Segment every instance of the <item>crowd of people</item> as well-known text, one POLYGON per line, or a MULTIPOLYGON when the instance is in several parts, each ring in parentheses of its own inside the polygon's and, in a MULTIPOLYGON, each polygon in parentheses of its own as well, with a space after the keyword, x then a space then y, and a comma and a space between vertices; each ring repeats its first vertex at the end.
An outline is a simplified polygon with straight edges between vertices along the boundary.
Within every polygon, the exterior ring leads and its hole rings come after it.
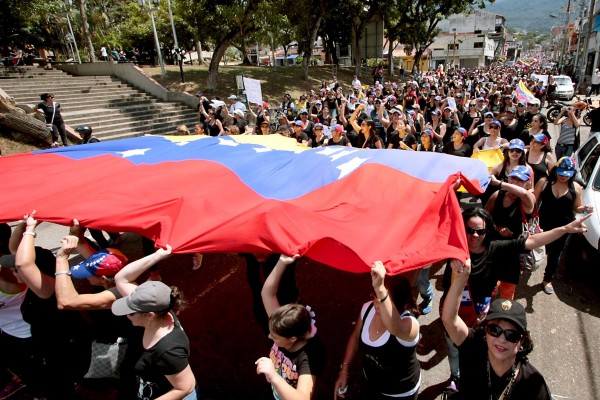
MULTIPOLYGON (((444 293, 439 303, 446 336, 451 375, 447 395, 453 399, 551 399, 550 389, 539 371, 526 358, 534 348, 523 307, 514 299, 522 271, 532 267, 525 256, 545 246, 547 260, 541 289, 549 295, 567 235, 585 231, 585 221, 594 210, 582 202, 580 186, 574 181, 575 167, 569 142, 578 123, 572 109, 565 109, 555 123, 561 127, 558 146, 552 149, 546 120, 540 112, 541 100, 520 101, 514 89, 520 80, 529 80, 529 73, 519 69, 493 68, 426 72, 401 83, 379 82, 365 88, 355 76, 348 94, 336 80, 323 83, 322 88, 294 99, 286 94, 274 114, 265 102, 252 111, 234 95, 228 98, 229 105, 199 94, 199 121, 193 133, 214 136, 229 134, 284 134, 309 147, 336 145, 373 149, 440 152, 464 158, 484 149, 499 149, 505 157, 491 172, 491 180, 480 207, 467 208, 462 214, 470 257, 466 260, 447 260, 443 281, 444 293), (523 232, 523 227, 539 216, 540 229, 523 232)), ((35 245, 37 221, 32 211, 12 230, 5 224, 0 231, 0 299, 5 306, 0 311, 0 347, 8 349, 1 366, 11 389, 27 389, 35 398, 75 399, 74 386, 91 363, 90 342, 117 343, 123 338, 129 346, 120 366, 119 397, 125 399, 194 399, 199 398, 197 381, 189 363, 190 343, 177 314, 187 304, 180 290, 153 279, 137 284, 139 277, 171 254, 171 248, 158 249, 133 262, 109 243, 95 243, 84 235, 86 229, 74 220, 69 234, 61 240, 56 254, 35 245), (87 293, 78 293, 73 281, 86 278, 94 289, 87 293), (69 257, 78 252, 85 260, 70 267, 69 257), (92 322, 83 320, 80 311, 90 311, 92 322)), ((372 299, 363 305, 341 361, 339 375, 332 389, 334 398, 389 399, 417 399, 423 375, 415 352, 421 336, 418 316, 432 312, 434 296, 427 266, 423 266, 415 279, 387 275, 383 262, 374 260, 371 269, 372 299), (351 393, 351 367, 358 363, 362 366, 358 393, 351 393), (411 292, 411 280, 424 300, 418 305, 411 292)), ((313 309, 303 304, 296 286, 294 264, 300 255, 271 255, 245 254, 255 318, 273 343, 255 363, 256 371, 270 384, 275 399, 311 399, 317 383, 326 367, 326 348, 317 331, 313 309)), ((39 107, 56 126, 56 113, 50 93, 39 107)), ((177 134, 191 134, 183 125, 177 134)))

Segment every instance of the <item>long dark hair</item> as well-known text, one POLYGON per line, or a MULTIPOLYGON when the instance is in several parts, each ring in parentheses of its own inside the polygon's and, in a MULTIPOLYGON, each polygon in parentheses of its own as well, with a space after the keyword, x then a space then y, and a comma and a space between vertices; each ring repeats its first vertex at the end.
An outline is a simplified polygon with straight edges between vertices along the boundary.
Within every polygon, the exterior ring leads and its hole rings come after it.
MULTIPOLYGON (((557 182, 558 178, 557 172, 558 166, 554 166, 549 173, 548 178, 548 182, 551 186, 552 185, 557 182)), ((575 175, 571 176, 573 177, 570 177, 567 183, 568 189, 574 199, 576 195, 576 190, 574 184, 575 179, 575 175)))
MULTIPOLYGON (((504 171, 509 164, 510 162, 509 154, 508 156, 509 149, 507 149, 504 153, 503 165, 503 169, 504 171)), ((526 165, 526 154, 524 150, 521 150, 521 154, 519 159, 518 160, 518 165, 526 165)))
POLYGON ((416 315, 418 310, 416 304, 415 299, 412 295, 412 289, 409 280, 403 275, 397 275, 389 279, 389 288, 391 299, 399 313, 402 314, 406 310, 410 312, 411 314, 416 315))

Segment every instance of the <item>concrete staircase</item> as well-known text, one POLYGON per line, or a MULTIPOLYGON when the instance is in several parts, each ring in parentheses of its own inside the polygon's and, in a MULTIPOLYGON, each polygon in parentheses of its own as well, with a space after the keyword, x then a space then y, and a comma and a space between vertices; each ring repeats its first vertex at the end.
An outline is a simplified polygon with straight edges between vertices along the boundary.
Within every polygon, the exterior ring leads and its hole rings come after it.
POLYGON ((46 92, 54 93, 56 101, 61 104, 61 111, 66 124, 74 128, 80 125, 87 124, 93 128, 94 135, 103 140, 110 140, 138 136, 145 134, 158 134, 175 133, 176 125, 185 124, 193 133, 193 126, 198 120, 197 111, 184 104, 165 102, 131 86, 112 76, 73 76, 58 70, 47 70, 37 67, 19 67, 14 70, 6 70, 0 73, 0 87, 19 104, 25 104, 33 107, 40 102, 40 94, 46 92))

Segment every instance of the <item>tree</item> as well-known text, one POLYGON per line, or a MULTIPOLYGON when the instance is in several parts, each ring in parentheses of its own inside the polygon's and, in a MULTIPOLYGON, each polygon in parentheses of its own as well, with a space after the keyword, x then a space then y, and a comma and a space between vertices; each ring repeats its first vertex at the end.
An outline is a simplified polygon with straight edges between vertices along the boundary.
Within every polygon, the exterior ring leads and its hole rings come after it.
POLYGON ((338 65, 337 49, 343 47, 350 45, 352 40, 352 25, 347 22, 352 21, 354 14, 357 10, 356 3, 348 1, 342 2, 335 0, 327 0, 327 8, 329 11, 324 18, 322 23, 319 29, 318 34, 322 39, 326 50, 331 56, 333 64, 338 65), (334 13, 330 11, 335 10, 334 13))
POLYGON ((315 42, 317 38, 317 33, 327 9, 327 4, 326 0, 306 0, 294 1, 288 0, 286 7, 290 21, 296 28, 297 39, 299 52, 302 52, 303 79, 308 81, 309 73, 308 68, 310 64, 313 52, 315 42))
POLYGON ((235 41, 239 41, 243 35, 250 35, 258 30, 256 23, 257 11, 262 0, 220 0, 216 1, 202 0, 181 0, 181 16, 198 31, 198 35, 211 41, 214 45, 213 54, 209 66, 209 74, 206 88, 213 91, 217 89, 217 78, 219 65, 227 49, 235 41))
POLYGON ((86 4, 86 0, 79 0, 79 6, 81 21, 82 32, 86 42, 89 54, 89 58, 91 62, 95 62, 96 60, 94 46, 92 41, 92 37, 89 30, 89 26, 87 16, 86 4))

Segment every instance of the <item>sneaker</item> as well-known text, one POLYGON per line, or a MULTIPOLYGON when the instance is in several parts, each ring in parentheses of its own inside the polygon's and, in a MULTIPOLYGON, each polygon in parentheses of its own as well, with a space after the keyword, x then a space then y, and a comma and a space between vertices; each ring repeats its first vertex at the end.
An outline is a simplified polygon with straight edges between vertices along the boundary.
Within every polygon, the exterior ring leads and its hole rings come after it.
POLYGON ((554 291, 553 286, 551 282, 543 282, 543 290, 546 294, 550 295, 554 293, 554 291))
POLYGON ((451 375, 450 380, 450 382, 446 390, 453 392, 457 392, 458 390, 458 385, 459 379, 457 376, 453 375, 451 375))
POLYGON ((3 388, 0 392, 0 400, 8 399, 9 398, 16 393, 21 390, 25 388, 26 386, 20 379, 16 378, 15 378, 3 388))
POLYGON ((422 315, 426 315, 430 313, 432 310, 432 301, 430 301, 428 302, 423 304, 421 308, 421 313, 422 315))
POLYGON ((57 142, 53 142, 51 146, 52 148, 56 148, 59 147, 59 143, 57 142))

